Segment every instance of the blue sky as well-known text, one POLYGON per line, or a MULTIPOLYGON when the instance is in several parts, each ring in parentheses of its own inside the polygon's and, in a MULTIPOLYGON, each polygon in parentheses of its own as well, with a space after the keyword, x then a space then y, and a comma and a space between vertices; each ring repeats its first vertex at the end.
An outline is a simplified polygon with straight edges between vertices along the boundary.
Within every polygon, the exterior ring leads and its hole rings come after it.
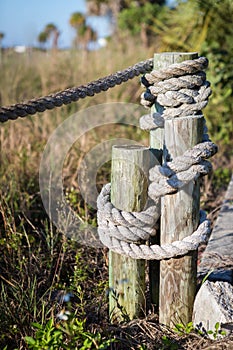
MULTIPOLYGON (((38 35, 48 23, 54 23, 58 28, 61 33, 59 40, 59 48, 68 47, 72 45, 72 40, 75 34, 74 29, 71 28, 69 24, 69 19, 72 13, 77 12, 86 13, 86 4, 85 0, 4 0, 0 0, 0 32, 4 32, 5 36, 2 42, 3 47, 15 46, 19 45, 32 46, 38 45, 37 40, 38 35)), ((109 22, 104 18, 98 18, 93 16, 88 18, 88 22, 97 32, 99 37, 103 37, 110 34, 109 22)), ((176 0, 168 0, 167 3, 172 3, 176 0)))
MULTIPOLYGON (((4 0, 0 0, 0 31, 5 34, 2 44, 4 47, 20 45, 27 45, 25 46, 37 45, 37 39, 38 35, 43 29, 46 24, 53 23, 58 27, 61 33, 59 40, 59 47, 67 47, 71 45, 74 34, 74 30, 70 27, 69 22, 70 15, 76 11, 86 13, 86 7, 85 0, 4 0)), ((107 21, 102 18, 101 20, 94 17, 89 18, 90 23, 98 32, 99 37, 105 36, 109 30, 107 21)))

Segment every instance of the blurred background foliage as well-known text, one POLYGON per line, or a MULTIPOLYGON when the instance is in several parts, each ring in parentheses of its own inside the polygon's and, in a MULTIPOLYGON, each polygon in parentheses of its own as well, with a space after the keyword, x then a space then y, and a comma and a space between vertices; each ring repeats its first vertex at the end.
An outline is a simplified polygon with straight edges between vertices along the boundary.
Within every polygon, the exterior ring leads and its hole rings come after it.
POLYGON ((175 51, 188 52, 196 51, 208 58, 210 63, 207 74, 209 79, 212 84, 213 94, 206 112, 208 125, 211 134, 215 140, 227 145, 232 144, 233 136, 233 105, 232 101, 233 91, 233 28, 232 24, 233 12, 233 2, 230 0, 192 0, 184 1, 179 0, 171 7, 166 6, 165 1, 137 1, 129 2, 127 6, 121 8, 118 15, 118 20, 119 30, 123 32, 127 30, 127 41, 131 36, 140 35, 142 47, 149 47, 153 46, 158 47, 159 51, 175 51))

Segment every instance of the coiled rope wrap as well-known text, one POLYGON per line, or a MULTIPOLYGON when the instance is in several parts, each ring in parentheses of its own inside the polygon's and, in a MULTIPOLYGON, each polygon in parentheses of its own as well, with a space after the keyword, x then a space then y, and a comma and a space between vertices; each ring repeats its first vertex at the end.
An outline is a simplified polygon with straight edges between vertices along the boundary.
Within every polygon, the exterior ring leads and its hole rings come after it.
MULTIPOLYGON (((136 233, 134 236, 136 243, 132 242, 132 235, 129 240, 125 237, 128 237, 127 226, 121 226, 110 216, 112 214, 107 205, 103 208, 103 202, 109 203, 111 185, 107 184, 102 189, 97 201, 98 211, 98 232, 101 242, 107 247, 115 252, 135 259, 158 260, 166 259, 187 254, 189 251, 197 249, 201 242, 205 242, 210 232, 210 221, 206 219, 205 213, 201 211, 200 220, 200 224, 197 230, 192 235, 185 238, 181 241, 176 241, 170 244, 166 244, 161 246, 157 245, 153 245, 151 246, 141 243, 137 234, 138 227, 136 226, 130 230, 132 234, 136 233), (118 232, 122 232, 124 237, 123 238, 119 238, 118 232), (108 218, 106 218, 105 213, 107 213, 108 218)), ((114 211, 118 211, 119 216, 123 213, 113 206, 114 211)), ((154 225, 152 224, 147 227, 153 232, 154 225)))
POLYGON ((181 156, 177 157, 172 161, 162 166, 156 166, 150 170, 150 174, 149 178, 151 182, 149 186, 148 195, 154 200, 165 195, 170 194, 176 193, 180 189, 188 183, 197 179, 198 177, 206 175, 210 172, 212 168, 211 163, 205 160, 217 153, 217 146, 210 141, 206 141, 199 144, 195 145, 192 149, 188 150, 181 156))
MULTIPOLYGON (((97 200, 98 214, 98 231, 100 239, 105 246, 118 253, 135 259, 158 260, 166 259, 187 254, 190 250, 196 250, 200 244, 206 241, 210 233, 210 221, 206 219, 206 215, 201 211, 200 216, 200 225, 194 233, 182 240, 160 246, 156 245, 149 246, 145 241, 155 234, 155 225, 160 215, 159 198, 166 195, 175 193, 189 182, 195 180, 200 176, 208 174, 212 168, 211 164, 206 160, 217 152, 217 146, 209 140, 206 130, 203 136, 203 142, 186 151, 182 156, 177 157, 172 161, 161 166, 157 165, 150 170, 149 175, 150 184, 148 191, 149 200, 146 209, 139 213, 129 213, 116 209, 110 201, 110 194, 111 188, 110 183, 104 186, 97 200)), ((200 115, 201 111, 208 103, 208 99, 211 94, 210 84, 206 80, 206 75, 202 70, 208 66, 207 58, 201 57, 197 59, 174 64, 164 70, 148 72, 142 79, 142 83, 146 86, 146 90, 141 97, 142 104, 147 107, 151 107, 156 102, 165 107, 162 113, 153 113, 142 117, 140 121, 141 128, 148 130, 164 127, 164 119, 196 115, 200 115)))
POLYGON ((183 62, 178 64, 174 64, 164 70, 147 73, 142 79, 142 84, 146 87, 146 91, 141 96, 141 104, 146 107, 151 107, 156 101, 165 108, 162 114, 156 113, 148 115, 143 117, 140 123, 141 128, 147 130, 151 130, 151 128, 161 127, 162 122, 161 117, 171 119, 171 118, 188 116, 200 114, 200 111, 205 108, 208 103, 208 99, 212 92, 210 87, 210 83, 206 80, 206 74, 202 70, 208 67, 208 60, 204 57, 199 57, 198 59, 183 62))
POLYGON ((117 209, 110 201, 110 194, 111 184, 108 184, 103 187, 101 192, 97 200, 98 214, 97 212, 98 222, 101 223, 98 227, 106 227, 110 229, 111 235, 120 240, 135 241, 143 240, 147 240, 156 233, 155 225, 160 215, 159 200, 152 201, 148 201, 147 206, 145 210, 140 212, 128 212, 117 209))

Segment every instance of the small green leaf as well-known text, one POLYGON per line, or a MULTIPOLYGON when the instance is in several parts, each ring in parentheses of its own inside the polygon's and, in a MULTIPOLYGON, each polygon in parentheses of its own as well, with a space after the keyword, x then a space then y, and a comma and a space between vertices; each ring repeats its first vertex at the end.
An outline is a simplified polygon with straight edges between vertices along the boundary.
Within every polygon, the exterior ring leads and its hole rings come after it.
POLYGON ((54 328, 53 327, 53 319, 52 318, 47 322, 46 327, 48 329, 54 328))
POLYGON ((30 336, 26 336, 25 339, 26 343, 29 345, 35 345, 36 341, 31 337, 30 336))
POLYGON ((32 326, 35 328, 42 330, 43 328, 43 326, 41 324, 37 323, 32 323, 32 326))

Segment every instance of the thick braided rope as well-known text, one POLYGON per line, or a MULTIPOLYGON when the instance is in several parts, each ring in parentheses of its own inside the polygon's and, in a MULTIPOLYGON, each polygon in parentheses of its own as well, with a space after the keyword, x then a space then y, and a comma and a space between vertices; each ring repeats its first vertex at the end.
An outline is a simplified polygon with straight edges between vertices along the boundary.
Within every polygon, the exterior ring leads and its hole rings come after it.
POLYGON ((118 239, 122 240, 133 241, 148 240, 152 236, 156 234, 155 224, 160 216, 160 208, 158 200, 154 201, 148 201, 147 205, 145 210, 140 212, 128 212, 117 209, 110 201, 110 192, 111 184, 106 184, 103 188, 97 200, 98 213, 97 214, 98 221, 104 226, 108 226, 111 232, 111 235, 118 239))
POLYGON ((135 77, 145 73, 151 70, 153 66, 153 59, 149 59, 138 63, 124 70, 115 73, 110 75, 91 82, 86 85, 66 89, 62 91, 43 97, 37 99, 33 99, 23 103, 15 104, 10 106, 4 107, 0 107, 0 122, 5 122, 9 120, 14 120, 20 117, 24 117, 28 115, 32 115, 38 112, 43 112, 46 110, 48 110, 77 101, 84 98, 88 96, 92 96, 129 80, 135 77))
MULTIPOLYGON (((165 107, 162 113, 154 113, 142 117, 140 121, 141 128, 147 130, 164 127, 164 118, 199 114, 208 102, 208 98, 211 93, 210 85, 206 80, 206 74, 200 70, 207 68, 208 61, 202 57, 196 60, 183 62, 179 64, 175 64, 162 71, 154 71, 142 78, 143 84, 147 87, 147 91, 142 95, 142 104, 146 106, 150 106, 156 102, 165 107)), ((137 259, 155 259, 159 260, 187 254, 188 251, 197 249, 198 245, 206 240, 210 232, 210 222, 201 216, 200 224, 196 231, 191 235, 182 240, 161 246, 157 245, 150 246, 142 244, 142 240, 148 240, 151 235, 154 235, 154 227, 151 219, 149 228, 145 221, 145 230, 143 234, 141 231, 141 220, 140 227, 131 225, 134 223, 125 219, 133 213, 127 213, 123 214, 124 219, 122 219, 122 212, 115 208, 110 202, 110 185, 107 185, 102 191, 97 202, 98 210, 98 231, 100 239, 105 246, 118 253, 137 259), (117 215, 112 214, 115 210, 117 215)), ((156 166, 150 170, 150 179, 151 183, 148 190, 148 196, 157 203, 160 197, 169 194, 175 193, 189 182, 196 180, 199 176, 208 174, 212 167, 210 163, 205 160, 217 153, 217 146, 210 141, 205 129, 203 137, 203 142, 197 145, 172 161, 162 166, 156 166)), ((159 217, 159 211, 155 223, 159 217)))
POLYGON ((122 211, 114 207, 110 200, 110 183, 104 186, 98 198, 97 202, 98 212, 97 216, 98 222, 98 232, 101 242, 110 249, 120 254, 126 255, 136 259, 158 259, 156 260, 166 259, 180 255, 185 255, 188 251, 196 249, 200 243, 205 242, 210 232, 210 222, 202 217, 201 222, 198 228, 192 235, 187 237, 180 242, 174 242, 161 247, 157 245, 150 246, 140 243, 147 240, 156 233, 155 229, 155 225, 160 215, 159 198, 165 195, 175 193, 181 188, 189 182, 195 180, 201 175, 206 175, 211 169, 211 164, 205 160, 214 155, 217 151, 217 146, 210 141, 206 141, 195 146, 191 149, 186 151, 182 156, 177 157, 171 162, 162 166, 156 166, 150 169, 150 179, 151 183, 148 190, 149 197, 156 201, 149 205, 145 211, 131 213, 122 211))
POLYGON ((167 194, 172 194, 177 192, 188 183, 195 180, 199 177, 207 174, 211 171, 212 167, 211 163, 205 160, 216 154, 218 149, 216 145, 209 140, 196 145, 191 149, 187 150, 182 156, 177 157, 172 161, 161 166, 159 165, 154 167, 150 169, 149 176, 151 183, 149 186, 148 193, 150 197, 154 200, 158 198, 167 194))
MULTIPOLYGON (((136 244, 132 242, 132 237, 128 238, 118 236, 117 230, 113 229, 114 224, 109 217, 108 220, 105 215, 105 210, 103 210, 102 199, 105 203, 109 203, 114 208, 110 202, 110 184, 106 184, 101 191, 97 204, 98 208, 98 232, 101 242, 107 247, 113 251, 122 255, 125 255, 135 259, 158 260, 166 259, 187 254, 190 250, 196 250, 200 243, 205 243, 210 233, 210 221, 206 219, 205 213, 201 211, 200 224, 196 231, 191 235, 185 238, 181 241, 176 241, 170 244, 166 244, 161 246, 157 245, 136 244), (105 217, 104 221, 101 219, 105 217)), ((136 242, 139 241, 137 236, 136 242)), ((118 226, 117 222, 114 226, 118 226)))
POLYGON ((170 78, 181 76, 189 74, 194 74, 198 72, 207 68, 208 64, 208 59, 204 57, 200 57, 196 59, 184 61, 180 63, 175 63, 164 69, 158 70, 154 70, 151 72, 146 74, 145 77, 148 86, 170 78))
MULTIPOLYGON (((174 64, 163 70, 159 71, 153 71, 147 74, 141 79, 142 83, 147 89, 141 96, 141 104, 147 107, 151 107, 156 102, 163 106, 165 110, 159 115, 164 118, 172 118, 199 114, 201 110, 205 108, 208 102, 208 99, 212 92, 210 87, 210 83, 206 80, 206 75, 202 70, 208 67, 208 61, 205 57, 200 57, 195 60, 185 61, 179 64, 174 64)), ((146 120, 141 122, 143 129, 148 129, 151 123, 150 122, 146 124, 146 120)), ((155 119, 152 115, 151 119, 155 119)))

